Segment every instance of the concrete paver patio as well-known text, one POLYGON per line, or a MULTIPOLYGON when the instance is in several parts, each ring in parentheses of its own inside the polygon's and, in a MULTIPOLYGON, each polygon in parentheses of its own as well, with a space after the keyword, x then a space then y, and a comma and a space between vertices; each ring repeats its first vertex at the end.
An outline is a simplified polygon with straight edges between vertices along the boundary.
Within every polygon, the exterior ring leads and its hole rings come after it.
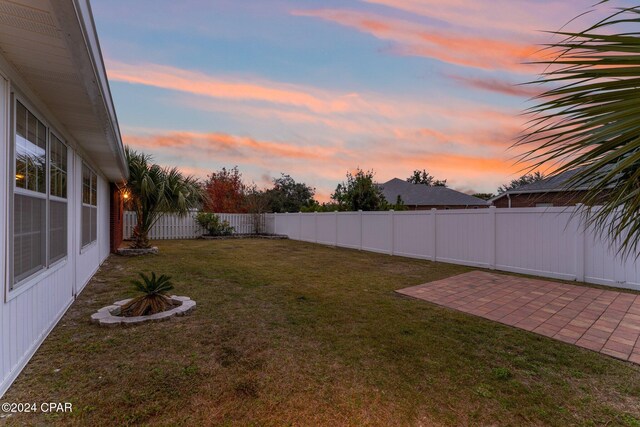
POLYGON ((396 292, 523 329, 625 360, 640 364, 640 295, 610 290, 606 290, 535 279, 478 271, 473 271, 445 279, 403 289, 396 292))

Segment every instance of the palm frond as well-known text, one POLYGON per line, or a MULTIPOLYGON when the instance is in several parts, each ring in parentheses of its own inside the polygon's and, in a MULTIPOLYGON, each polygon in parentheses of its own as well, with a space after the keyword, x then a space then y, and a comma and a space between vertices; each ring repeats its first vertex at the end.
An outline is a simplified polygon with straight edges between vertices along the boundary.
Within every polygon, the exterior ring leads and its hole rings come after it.
POLYGON ((130 171, 130 177, 126 186, 131 197, 131 201, 137 214, 137 223, 134 232, 134 247, 149 247, 147 235, 150 229, 165 213, 176 213, 184 215, 201 204, 205 194, 199 181, 191 176, 185 176, 176 168, 165 168, 153 163, 151 156, 126 147, 126 155, 130 171))
POLYGON ((158 277, 154 271, 149 276, 141 272, 139 274, 141 280, 136 279, 131 281, 135 290, 141 294, 133 299, 123 306, 121 310, 124 316, 137 316, 157 313, 166 310, 170 305, 170 301, 168 292, 174 288, 171 282, 171 277, 163 274, 158 277))
POLYGON ((579 168, 577 173, 568 181, 568 189, 589 188, 583 201, 586 205, 585 219, 601 233, 610 235, 622 254, 637 256, 640 237, 640 33, 627 31, 629 27, 640 23, 640 5, 616 10, 608 17, 582 32, 555 32, 564 39, 551 45, 558 52, 556 60, 541 63, 549 66, 541 79, 535 82, 554 86, 536 98, 537 104, 526 111, 530 118, 528 130, 517 142, 516 146, 525 146, 527 150, 521 159, 532 162, 534 168, 559 162, 556 173, 579 168))

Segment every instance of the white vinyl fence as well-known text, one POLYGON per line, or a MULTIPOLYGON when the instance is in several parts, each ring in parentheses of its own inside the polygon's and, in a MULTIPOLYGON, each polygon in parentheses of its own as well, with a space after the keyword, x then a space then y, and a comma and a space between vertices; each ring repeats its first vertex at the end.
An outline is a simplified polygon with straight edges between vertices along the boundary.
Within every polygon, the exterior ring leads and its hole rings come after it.
POLYGON ((579 281, 640 290, 640 267, 634 256, 623 259, 617 257, 607 242, 600 239, 590 230, 585 230, 578 217, 571 215, 575 208, 532 208, 415 211, 308 213, 266 214, 266 232, 286 235, 291 239, 390 254, 555 278, 579 281))
MULTIPOLYGON (((291 239, 396 255, 554 278, 579 281, 640 290, 640 264, 633 255, 624 260, 615 255, 608 242, 598 238, 592 230, 585 230, 578 217, 573 215, 574 207, 496 209, 492 207, 488 209, 414 211, 303 213, 267 214, 261 216, 262 228, 266 233, 286 235, 291 239)), ((195 221, 195 212, 184 217, 166 215, 155 224, 150 233, 150 239, 183 239, 200 237, 204 231, 195 221)), ((253 232, 253 214, 218 214, 223 220, 227 220, 235 229, 235 234, 249 234, 253 232)), ((124 238, 130 238, 135 223, 135 212, 124 212, 124 238)))
MULTIPOLYGON (((152 228, 149 234, 150 239, 164 240, 169 239, 186 239, 197 238, 203 235, 205 231, 195 220, 196 211, 183 216, 179 216, 174 214, 167 214, 160 218, 152 228)), ((221 213, 217 214, 221 220, 226 220, 234 229, 234 234, 249 234, 254 231, 253 224, 253 216, 250 214, 231 214, 221 213)), ((124 239, 130 239, 136 223, 136 213, 131 211, 124 211, 123 235, 124 239)))

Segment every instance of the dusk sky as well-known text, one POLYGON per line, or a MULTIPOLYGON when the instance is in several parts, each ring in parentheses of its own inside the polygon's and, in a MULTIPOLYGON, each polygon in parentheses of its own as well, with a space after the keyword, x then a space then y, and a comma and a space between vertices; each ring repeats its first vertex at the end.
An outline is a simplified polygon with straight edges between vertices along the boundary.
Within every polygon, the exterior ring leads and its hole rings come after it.
MULTIPOLYGON (((264 187, 282 171, 316 188, 318 199, 324 202, 350 169, 373 169, 379 183, 395 177, 406 178, 415 169, 425 169, 452 187, 467 192, 494 192, 497 187, 520 174, 513 158, 518 152, 507 150, 526 121, 519 113, 529 105, 526 100, 538 90, 535 86, 513 86, 535 79, 541 68, 523 63, 542 58, 539 45, 555 39, 539 30, 558 30, 574 16, 587 10, 596 0, 372 0, 356 1, 262 0, 166 1, 94 0, 92 4, 124 142, 153 156, 158 164, 178 166, 184 171, 203 178, 213 171, 238 165, 246 180, 264 187)), ((575 30, 595 21, 595 13, 569 25, 575 30)))

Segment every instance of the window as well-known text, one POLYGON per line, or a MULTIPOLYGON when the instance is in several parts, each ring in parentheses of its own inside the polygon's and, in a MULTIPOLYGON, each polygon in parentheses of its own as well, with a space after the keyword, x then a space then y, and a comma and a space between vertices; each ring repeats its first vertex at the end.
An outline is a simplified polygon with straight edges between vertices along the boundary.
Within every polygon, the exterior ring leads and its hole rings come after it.
POLYGON ((64 258, 67 254, 67 147, 52 133, 50 133, 50 167, 49 165, 50 187, 49 218, 49 262, 52 263, 64 258))
POLYGON ((86 246, 97 240, 97 175, 83 163, 82 176, 82 247, 86 246))
POLYGON ((552 207, 555 205, 552 203, 537 203, 536 202, 535 207, 552 207))
POLYGON ((13 278, 11 289, 15 288, 28 277, 65 257, 67 252, 67 147, 22 103, 16 100, 14 106, 15 133, 14 137, 15 183, 13 190, 13 278))

